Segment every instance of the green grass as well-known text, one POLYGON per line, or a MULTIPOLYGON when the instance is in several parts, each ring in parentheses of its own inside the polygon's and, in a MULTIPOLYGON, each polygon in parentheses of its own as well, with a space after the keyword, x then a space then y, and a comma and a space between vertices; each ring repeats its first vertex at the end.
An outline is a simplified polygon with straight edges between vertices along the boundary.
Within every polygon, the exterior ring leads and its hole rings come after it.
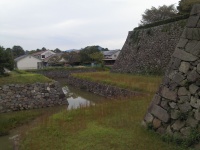
POLYGON ((0 114, 0 136, 5 135, 6 135, 10 132, 8 131, 16 127, 26 123, 32 120, 40 115, 41 115, 41 111, 31 110, 33 111, 28 111, 24 112, 24 111, 17 112, 13 112, 0 114))
POLYGON ((24 71, 16 71, 12 72, 9 76, 1 77, 0 78, 0 87, 1 85, 12 84, 30 84, 38 82, 43 83, 47 82, 51 82, 52 80, 44 76, 39 74, 29 73, 28 73, 24 71))
POLYGON ((120 87, 136 91, 141 91, 149 93, 153 93, 157 90, 158 86, 161 81, 162 77, 160 76, 148 76, 125 74, 121 74, 106 72, 90 72, 88 73, 81 73, 73 74, 73 76, 79 78, 88 80, 102 83, 120 87))
POLYGON ((176 145, 171 143, 163 142, 158 134, 148 131, 141 126, 141 121, 152 97, 152 95, 150 96, 137 97, 127 100, 122 100, 106 102, 95 106, 91 106, 70 111, 63 111, 52 116, 48 120, 44 120, 41 124, 29 132, 23 139, 20 146, 20 150, 33 150, 37 149, 44 150, 56 150, 54 149, 63 150, 103 150, 107 149, 120 150, 185 150, 187 149, 176 145))

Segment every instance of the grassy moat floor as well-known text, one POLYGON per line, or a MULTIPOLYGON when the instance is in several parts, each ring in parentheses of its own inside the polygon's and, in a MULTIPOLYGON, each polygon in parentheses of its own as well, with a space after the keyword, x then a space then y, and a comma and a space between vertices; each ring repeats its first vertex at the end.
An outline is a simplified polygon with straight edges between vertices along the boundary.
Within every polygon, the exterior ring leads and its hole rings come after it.
POLYGON ((169 142, 163 141, 160 135, 145 129, 141 126, 141 122, 147 109, 149 104, 161 81, 161 77, 155 76, 144 76, 121 74, 117 74, 106 72, 97 72, 93 73, 80 73, 73 76, 84 78, 88 80, 96 81, 121 87, 144 92, 147 94, 139 97, 134 97, 127 99, 105 101, 99 104, 83 107, 68 111, 66 110, 56 113, 45 119, 41 119, 39 124, 22 135, 20 145, 20 150, 96 150, 106 150, 104 149, 113 150, 188 150, 188 149, 169 142))

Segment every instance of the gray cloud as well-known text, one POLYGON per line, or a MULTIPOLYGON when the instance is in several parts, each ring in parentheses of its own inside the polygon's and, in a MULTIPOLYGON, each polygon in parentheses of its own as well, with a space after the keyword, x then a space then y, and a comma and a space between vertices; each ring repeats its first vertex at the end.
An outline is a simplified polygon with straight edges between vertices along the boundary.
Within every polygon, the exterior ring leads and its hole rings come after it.
POLYGON ((165 4, 169 5, 174 3, 174 0, 169 0, 165 2, 161 0, 143 0, 139 1, 133 0, 1 0, 0 3, 1 8, 0 13, 0 44, 5 47, 11 47, 14 45, 21 45, 24 49, 28 50, 45 47, 51 49, 59 48, 63 50, 74 48, 82 48, 89 45, 98 45, 112 49, 122 48, 124 42, 126 38, 128 31, 131 30, 138 25, 141 15, 146 8, 150 8, 152 6, 156 6, 165 4))

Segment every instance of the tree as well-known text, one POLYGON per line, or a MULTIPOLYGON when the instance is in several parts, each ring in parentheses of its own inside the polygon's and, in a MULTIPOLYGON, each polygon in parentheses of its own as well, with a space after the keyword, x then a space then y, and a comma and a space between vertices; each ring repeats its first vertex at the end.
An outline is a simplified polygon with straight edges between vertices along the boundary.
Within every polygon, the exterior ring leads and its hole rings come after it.
POLYGON ((53 50, 53 52, 58 53, 62 52, 61 51, 60 49, 56 48, 57 49, 53 50))
POLYGON ((173 17, 177 15, 177 11, 175 7, 174 8, 174 4, 168 6, 167 5, 159 6, 158 8, 152 7, 150 8, 152 9, 146 9, 144 13, 143 15, 142 13, 142 19, 139 25, 144 25, 152 23, 158 21, 168 19, 173 17))
POLYGON ((48 50, 44 47, 40 50, 44 51, 48 50))
POLYGON ((86 47, 80 51, 80 58, 82 63, 91 63, 93 61, 91 57, 90 56, 92 53, 99 52, 99 51, 98 47, 94 46, 90 46, 86 47))
POLYGON ((15 58, 16 58, 25 54, 25 52, 21 46, 13 46, 12 51, 14 59, 15 58))
POLYGON ((68 62, 70 65, 79 65, 80 63, 80 53, 76 51, 72 51, 70 52, 66 52, 63 54, 63 58, 65 58, 68 62))
POLYGON ((1 45, 0 48, 0 75, 3 75, 4 73, 4 68, 7 68, 11 70, 14 68, 14 62, 11 51, 9 49, 5 50, 1 45))
POLYGON ((185 14, 190 13, 191 10, 193 5, 196 4, 198 4, 199 3, 200 5, 200 0, 180 0, 179 2, 179 6, 178 4, 177 8, 180 14, 185 14))
POLYGON ((97 52, 90 54, 90 58, 98 63, 101 63, 102 64, 104 56, 101 52, 97 52))

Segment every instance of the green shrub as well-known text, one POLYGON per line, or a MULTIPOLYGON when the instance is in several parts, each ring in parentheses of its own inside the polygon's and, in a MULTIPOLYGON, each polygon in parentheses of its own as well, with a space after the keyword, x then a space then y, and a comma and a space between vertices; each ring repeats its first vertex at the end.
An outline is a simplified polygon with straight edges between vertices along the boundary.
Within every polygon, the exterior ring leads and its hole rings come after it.
POLYGON ((134 31, 140 29, 144 29, 157 26, 167 24, 173 22, 174 22, 182 20, 187 19, 189 18, 189 14, 185 14, 185 15, 178 16, 173 18, 168 19, 156 22, 142 26, 141 26, 134 28, 134 31))

